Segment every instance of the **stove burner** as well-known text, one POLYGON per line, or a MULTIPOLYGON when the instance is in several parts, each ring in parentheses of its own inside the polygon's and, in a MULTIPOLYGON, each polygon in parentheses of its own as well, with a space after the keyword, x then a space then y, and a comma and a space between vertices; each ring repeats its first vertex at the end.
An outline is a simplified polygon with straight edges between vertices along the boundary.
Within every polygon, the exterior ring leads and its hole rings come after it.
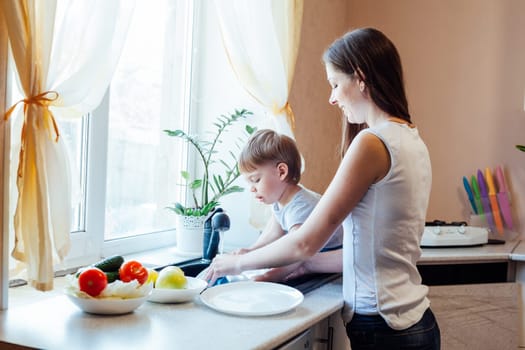
POLYGON ((434 221, 427 222, 426 221, 425 226, 468 226, 467 222, 463 221, 455 221, 447 223, 447 222, 440 220, 432 220, 434 221))

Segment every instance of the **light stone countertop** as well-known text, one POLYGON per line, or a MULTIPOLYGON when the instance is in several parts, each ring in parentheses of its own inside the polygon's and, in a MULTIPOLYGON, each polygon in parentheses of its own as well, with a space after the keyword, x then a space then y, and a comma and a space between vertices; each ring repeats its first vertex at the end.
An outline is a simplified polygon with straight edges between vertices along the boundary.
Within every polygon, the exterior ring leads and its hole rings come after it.
POLYGON ((518 261, 525 261, 525 243, 524 241, 520 241, 516 246, 511 255, 511 260, 518 261))
MULTIPOLYGON (((433 248, 423 248, 423 252, 418 264, 424 265, 433 264, 444 264, 467 263, 492 262, 508 261, 515 258, 513 253, 518 245, 520 245, 520 241, 514 240, 516 241, 507 241, 503 244, 490 244, 474 247, 433 248)), ((523 249, 523 258, 525 261, 525 246, 523 249)))
POLYGON ((58 295, 38 302, 10 307, 6 310, 0 312, 0 348, 4 348, 9 343, 30 347, 48 349, 96 349, 100 350, 139 349, 271 349, 281 344, 327 317, 339 311, 343 305, 341 281, 337 280, 329 283, 305 295, 304 301, 293 310, 279 315, 259 317, 249 317, 231 316, 217 312, 202 304, 198 297, 192 302, 179 304, 159 304, 147 302, 130 314, 115 316, 100 316, 83 313, 64 295, 58 295))
MULTIPOLYGON (((10 343, 30 347, 50 349, 110 349, 133 348, 162 349, 167 348, 184 349, 271 349, 281 344, 332 314, 338 313, 343 304, 340 280, 330 283, 305 295, 303 303, 295 309, 281 315, 260 317, 243 317, 226 315, 210 309, 203 305, 197 297, 193 302, 181 304, 158 304, 147 302, 132 313, 119 316, 99 316, 83 313, 63 295, 58 290, 39 301, 27 302, 28 295, 23 302, 15 302, 6 311, 0 311, 0 349, 10 343)), ((424 248, 419 264, 447 264, 504 261, 512 260, 525 261, 525 244, 518 241, 511 241, 501 245, 486 245, 479 247, 457 248, 424 248)), ((158 266, 186 259, 189 257, 173 259, 174 253, 170 248, 155 254, 148 253, 132 256, 145 264, 158 266)))

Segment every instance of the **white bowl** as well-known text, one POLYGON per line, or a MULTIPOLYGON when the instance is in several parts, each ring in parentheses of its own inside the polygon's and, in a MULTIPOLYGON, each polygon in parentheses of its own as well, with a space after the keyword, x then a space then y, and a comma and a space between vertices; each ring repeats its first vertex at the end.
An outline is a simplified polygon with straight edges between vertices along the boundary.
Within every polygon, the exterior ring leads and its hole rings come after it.
POLYGON ((113 297, 103 298, 87 298, 78 296, 66 290, 66 294, 73 303, 83 311, 89 313, 96 314, 113 315, 130 313, 140 306, 148 299, 149 295, 136 298, 125 298, 127 299, 113 297))
POLYGON ((157 288, 153 288, 152 292, 148 300, 152 302, 161 303, 179 303, 191 301, 197 295, 205 289, 207 285, 207 281, 197 278, 187 277, 187 284, 186 288, 182 289, 173 289, 157 288))

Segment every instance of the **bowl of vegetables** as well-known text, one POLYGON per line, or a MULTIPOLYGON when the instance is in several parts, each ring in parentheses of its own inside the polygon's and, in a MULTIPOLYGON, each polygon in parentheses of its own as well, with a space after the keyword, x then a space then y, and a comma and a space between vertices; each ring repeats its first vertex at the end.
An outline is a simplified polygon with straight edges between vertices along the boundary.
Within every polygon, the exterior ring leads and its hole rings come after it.
POLYGON ((132 312, 140 306, 148 299, 153 287, 153 283, 148 280, 149 272, 142 264, 134 260, 126 261, 120 256, 114 256, 105 259, 91 266, 82 268, 75 274, 66 276, 68 282, 64 291, 68 298, 78 307, 84 312, 96 314, 123 314, 132 312))

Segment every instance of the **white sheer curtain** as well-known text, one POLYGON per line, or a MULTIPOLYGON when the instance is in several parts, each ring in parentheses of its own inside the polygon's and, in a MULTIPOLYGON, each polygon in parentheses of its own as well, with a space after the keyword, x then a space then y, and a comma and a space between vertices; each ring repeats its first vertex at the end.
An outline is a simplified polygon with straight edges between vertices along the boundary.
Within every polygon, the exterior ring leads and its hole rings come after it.
POLYGON ((71 178, 66 147, 60 136, 58 120, 63 117, 78 118, 94 109, 100 102, 110 81, 122 48, 135 3, 131 0, 96 0, 86 1, 64 0, 17 0, 13 1, 0 1, 0 9, 7 23, 8 35, 22 90, 25 97, 20 103, 24 108, 16 109, 17 103, 6 112, 4 119, 23 117, 18 170, 14 175, 19 193, 14 219, 15 245, 12 255, 18 260, 27 263, 27 275, 29 283, 38 290, 49 290, 53 288, 53 263, 60 260, 68 253, 71 216, 71 178))
MULTIPOLYGON (((303 11, 303 0, 215 0, 224 47, 233 70, 245 90, 257 101, 266 108, 268 114, 273 116, 272 120, 274 129, 293 138, 294 121, 294 115, 288 99, 293 78, 299 45, 303 11)), ((252 199, 250 203, 250 224, 261 231, 271 214, 270 207, 252 199)))
POLYGON ((224 46, 233 69, 244 88, 262 105, 267 109, 268 113, 274 116, 276 130, 289 136, 293 137, 294 117, 288 98, 295 68, 295 64, 299 45, 303 8, 303 0, 259 0, 255 1, 237 0, 216 0, 215 3, 218 14, 224 46))

